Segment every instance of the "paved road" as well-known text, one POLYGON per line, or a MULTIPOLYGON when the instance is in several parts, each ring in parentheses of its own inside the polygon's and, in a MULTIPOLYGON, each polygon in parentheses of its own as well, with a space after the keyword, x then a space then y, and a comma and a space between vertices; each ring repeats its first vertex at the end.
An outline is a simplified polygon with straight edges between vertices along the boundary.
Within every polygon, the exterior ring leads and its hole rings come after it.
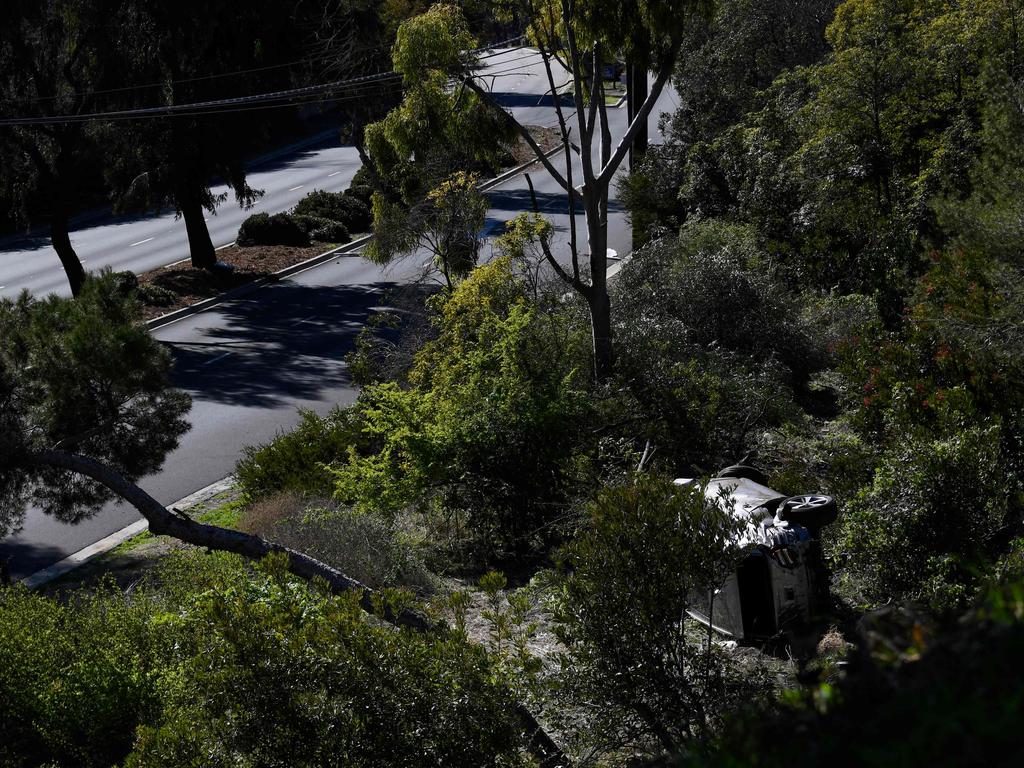
MULTIPOLYGON (((298 422, 297 408, 310 408, 323 414, 336 404, 352 402, 356 394, 342 361, 369 313, 387 305, 389 296, 421 275, 421 259, 412 258, 386 268, 376 267, 356 254, 341 257, 203 313, 158 329, 153 335, 168 345, 175 357, 174 384, 193 396, 192 427, 160 471, 142 481, 142 486, 166 505, 231 473, 242 446, 265 441, 298 422)), ((23 532, 0 543, 0 557, 11 556, 14 576, 24 576, 50 564, 137 520, 139 515, 126 505, 111 504, 91 519, 74 526, 64 525, 30 509, 23 532)), ((552 106, 543 102, 543 80, 536 66, 526 72, 501 78, 496 89, 520 119, 548 125, 555 119, 552 106)), ((530 207, 525 180, 517 175, 489 192, 488 230, 499 233, 502 223, 530 207)), ((567 241, 569 220, 564 194, 539 166, 532 171, 541 207, 556 226, 556 245, 567 241)), ((621 209, 614 204, 610 215, 609 247, 621 254, 630 251, 630 235, 621 209)), ((614 133, 620 136, 625 124, 625 110, 613 111, 614 133)), ((668 93, 658 107, 667 111, 673 108, 673 95, 668 93)), ((510 69, 524 66, 519 55, 509 53, 510 69)), ((652 139, 657 139, 656 120, 652 122, 652 139)))
MULTIPOLYGON (((347 188, 360 163, 355 148, 339 145, 337 137, 255 165, 249 176, 249 183, 255 188, 264 190, 264 195, 251 210, 243 210, 230 199, 207 217, 211 238, 216 246, 233 242, 242 220, 253 213, 285 211, 314 189, 337 191, 347 188)), ((71 239, 86 269, 93 272, 107 266, 117 270, 129 269, 140 273, 189 258, 188 242, 183 221, 171 211, 158 215, 123 217, 104 217, 72 232, 71 239)), ((25 288, 35 294, 70 295, 65 274, 47 236, 25 238, 0 253, 0 296, 14 297, 25 288)), ((228 190, 219 185, 212 190, 216 195, 228 190)))

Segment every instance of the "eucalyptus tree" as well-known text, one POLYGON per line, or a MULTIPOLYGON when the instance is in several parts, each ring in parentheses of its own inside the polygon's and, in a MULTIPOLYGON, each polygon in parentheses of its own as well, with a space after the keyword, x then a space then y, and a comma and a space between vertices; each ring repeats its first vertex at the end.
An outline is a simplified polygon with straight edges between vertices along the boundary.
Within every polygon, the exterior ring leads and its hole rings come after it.
POLYGON ((394 51, 395 67, 408 80, 450 77, 477 100, 456 101, 457 107, 482 103, 505 127, 521 137, 566 196, 571 218, 567 266, 553 253, 546 239, 540 239, 546 258, 557 274, 587 301, 592 325, 595 375, 603 379, 612 372, 615 358, 612 339, 611 307, 607 287, 608 210, 611 186, 636 137, 647 127, 647 121, 670 76, 678 57, 687 20, 700 4, 695 0, 671 0, 625 3, 596 0, 506 0, 495 5, 501 18, 517 18, 526 24, 528 38, 540 53, 563 144, 564 164, 550 158, 527 128, 500 105, 466 37, 466 20, 458 7, 440 4, 401 25, 394 51), (600 69, 612 56, 630 56, 641 47, 654 75, 648 93, 621 137, 613 139, 600 69), (567 74, 573 85, 573 109, 568 110, 561 105, 561 78, 567 74), (586 233, 577 231, 576 214, 584 215, 586 233), (582 179, 574 173, 574 162, 580 162, 582 179))

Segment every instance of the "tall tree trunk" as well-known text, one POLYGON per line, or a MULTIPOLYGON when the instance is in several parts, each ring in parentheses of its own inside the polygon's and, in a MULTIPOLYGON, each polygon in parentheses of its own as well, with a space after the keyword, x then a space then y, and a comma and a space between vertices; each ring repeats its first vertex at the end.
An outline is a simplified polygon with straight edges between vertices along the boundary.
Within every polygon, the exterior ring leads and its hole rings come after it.
POLYGON ((204 215, 204 209, 198 195, 192 191, 182 188, 176 195, 176 203, 185 221, 190 250, 191 263, 194 268, 201 269, 211 269, 216 263, 216 253, 209 234, 204 215))
POLYGON ((73 296, 77 297, 80 293, 86 277, 82 264, 75 251, 70 239, 68 216, 63 206, 58 205, 51 216, 51 245, 58 256, 66 273, 73 296))
POLYGON ((615 364, 612 333, 610 301, 607 286, 607 222, 602 219, 600 201, 595 201, 585 192, 585 202, 591 272, 591 290, 587 296, 592 325, 594 357, 594 376, 597 381, 604 381, 612 375, 615 364))
MULTIPOLYGON (((360 605, 369 613, 378 614, 373 590, 338 570, 303 553, 243 532, 196 522, 184 516, 175 515, 141 488, 104 464, 84 455, 58 450, 44 449, 30 454, 27 458, 32 465, 58 468, 86 476, 106 487, 136 508, 147 519, 151 533, 171 536, 187 543, 214 550, 231 552, 255 560, 261 559, 275 552, 287 555, 289 572, 306 580, 322 579, 335 594, 356 591, 360 596, 360 605)), ((523 737, 530 752, 536 757, 541 768, 571 768, 572 763, 524 705, 517 702, 515 710, 523 730, 523 737)), ((383 618, 390 623, 423 632, 443 629, 443 625, 407 607, 397 614, 385 607, 383 618)))

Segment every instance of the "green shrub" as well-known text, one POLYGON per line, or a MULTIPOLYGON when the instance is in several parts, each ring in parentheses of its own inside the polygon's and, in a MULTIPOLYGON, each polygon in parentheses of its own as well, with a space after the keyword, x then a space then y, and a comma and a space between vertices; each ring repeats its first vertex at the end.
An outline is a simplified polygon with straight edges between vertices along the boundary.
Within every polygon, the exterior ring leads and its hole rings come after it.
POLYGON ((368 184, 362 184, 358 185, 353 182, 352 186, 350 186, 346 193, 361 201, 369 207, 371 204, 374 191, 372 186, 368 184))
POLYGON ((243 766, 335 765, 341 755, 348 766, 519 765, 517 732, 508 695, 493 683, 486 653, 455 635, 422 635, 368 620, 354 595, 331 597, 289 579, 279 558, 268 558, 255 574, 243 566, 218 570, 204 581, 204 588, 184 595, 178 608, 152 618, 160 628, 151 683, 161 703, 159 712, 138 733, 137 748, 125 764, 131 768, 201 765, 213 768, 243 766))
POLYGON ((307 235, 311 235, 317 229, 332 223, 330 219, 324 218, 320 216, 291 214, 291 217, 295 222, 307 235))
POLYGON ((141 301, 148 306, 166 307, 173 303, 176 298, 176 294, 172 291, 159 285, 152 283, 141 283, 138 289, 138 293, 141 301))
POLYGON ((16 588, 0 588, 0 762, 5 767, 106 768, 113 765, 135 768, 335 765, 342 755, 346 766, 521 766, 513 701, 497 681, 486 652, 457 633, 420 634, 371 620, 360 608, 358 594, 333 597, 289 577, 282 557, 270 557, 256 568, 237 557, 192 550, 170 555, 131 596, 111 591, 96 597, 80 592, 64 603, 16 588))
POLYGON ((140 286, 138 278, 136 274, 129 270, 121 271, 111 272, 110 277, 115 287, 115 291, 123 297, 127 298, 139 290, 140 286))
POLYGON ((552 606, 557 635, 565 647, 562 699, 581 703, 583 739, 606 749, 625 747, 645 751, 673 750, 708 735, 732 712, 751 703, 755 693, 767 690, 766 680, 758 673, 742 674, 731 657, 718 646, 705 644, 706 632, 689 632, 686 612, 700 591, 718 586, 734 566, 738 552, 731 544, 738 525, 727 511, 706 501, 700 485, 679 486, 662 477, 639 475, 620 485, 603 488, 589 508, 588 524, 563 554, 564 566, 556 575, 552 606))
POLYGON ((18 587, 0 587, 0 734, 0 764, 14 768, 44 765, 71 768, 103 768, 120 763, 132 747, 135 728, 156 709, 156 695, 146 677, 144 658, 150 638, 147 624, 152 607, 143 596, 131 602, 105 589, 97 596, 79 594, 73 602, 65 605, 18 587))
POLYGON ((372 220, 369 208, 366 202, 351 194, 314 190, 298 202, 292 213, 297 216, 312 216, 344 224, 350 232, 363 232, 368 230, 372 220))
POLYGON ((250 216, 242 223, 236 241, 240 246, 269 245, 308 246, 311 241, 301 225, 291 215, 282 213, 270 215, 263 213, 258 213, 250 216))
POLYGON ((351 237, 345 224, 338 222, 328 222, 312 231, 311 235, 313 240, 326 243, 343 244, 351 241, 351 237))
POLYGON ((292 430, 280 434, 268 443, 243 449, 243 458, 237 463, 235 471, 240 487, 247 498, 253 500, 287 490, 324 498, 330 496, 333 489, 332 477, 323 465, 342 460, 357 438, 357 425, 352 410, 336 408, 323 418, 312 411, 302 411, 300 423, 292 430))
POLYGON ((365 387, 356 405, 363 442, 333 467, 336 498, 363 510, 392 514, 416 503, 439 517, 463 525, 475 556, 526 552, 557 535, 556 521, 589 476, 587 449, 592 442, 590 401, 588 395, 586 338, 557 309, 543 313, 528 294, 527 285, 513 271, 508 259, 502 258, 478 268, 450 294, 437 299, 431 314, 438 335, 416 353, 406 389, 390 382, 365 387))
POLYGON ((622 407, 634 417, 641 433, 659 448, 659 459, 674 471, 701 473, 738 461, 755 446, 758 431, 783 424, 795 415, 795 398, 822 360, 801 322, 798 300, 768 276, 758 263, 768 259, 746 229, 714 220, 688 227, 677 240, 666 239, 637 253, 621 272, 613 287, 615 335, 619 357, 618 373, 625 399, 622 407))
POLYGON ((1010 490, 999 458, 1000 426, 981 423, 941 437, 908 434, 884 458, 872 482, 853 499, 843 517, 837 556, 845 557, 854 586, 861 588, 870 602, 883 603, 891 598, 920 600, 941 611, 962 607, 973 597, 980 577, 987 573, 991 558, 988 548, 996 533, 1006 523, 1010 490))

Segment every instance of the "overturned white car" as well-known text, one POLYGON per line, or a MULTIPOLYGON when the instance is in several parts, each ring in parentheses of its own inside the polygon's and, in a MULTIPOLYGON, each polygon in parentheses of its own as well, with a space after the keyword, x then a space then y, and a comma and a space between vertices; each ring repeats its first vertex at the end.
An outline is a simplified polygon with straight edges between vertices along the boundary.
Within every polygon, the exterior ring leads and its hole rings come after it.
MULTIPOLYGON (((720 587, 694 598, 696 607, 690 611, 691 616, 728 638, 747 643, 764 642, 798 629, 827 608, 829 599, 828 576, 822 557, 819 537, 822 528, 836 519, 836 505, 832 497, 815 494, 787 497, 765 486, 760 472, 751 467, 735 466, 723 470, 706 484, 705 495, 710 502, 726 505, 742 526, 737 542, 743 555, 736 569, 720 587)), ((693 479, 679 478, 675 482, 681 485, 692 483, 693 479)))

